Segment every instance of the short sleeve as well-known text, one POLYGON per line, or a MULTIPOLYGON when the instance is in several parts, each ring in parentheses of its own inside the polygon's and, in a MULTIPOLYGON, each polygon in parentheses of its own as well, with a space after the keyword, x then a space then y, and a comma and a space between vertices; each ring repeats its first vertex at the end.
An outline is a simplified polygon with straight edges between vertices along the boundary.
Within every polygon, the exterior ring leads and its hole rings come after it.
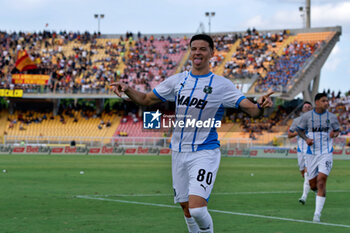
POLYGON ((175 88, 180 81, 181 81, 181 77, 180 74, 178 74, 169 77, 158 85, 153 89, 153 93, 161 100, 164 102, 166 101, 170 101, 174 102, 176 94, 175 93, 175 88))
POLYGON ((331 124, 332 129, 335 131, 339 131, 340 129, 340 125, 336 115, 335 114, 331 114, 330 118, 331 124))
POLYGON ((296 130, 297 128, 299 129, 306 130, 307 128, 307 118, 308 120, 307 115, 309 114, 303 114, 298 121, 296 126, 296 130))
POLYGON ((239 108, 239 105, 242 100, 246 98, 242 93, 240 90, 238 90, 232 82, 228 80, 224 85, 225 85, 223 95, 223 105, 224 107, 233 108, 239 108))

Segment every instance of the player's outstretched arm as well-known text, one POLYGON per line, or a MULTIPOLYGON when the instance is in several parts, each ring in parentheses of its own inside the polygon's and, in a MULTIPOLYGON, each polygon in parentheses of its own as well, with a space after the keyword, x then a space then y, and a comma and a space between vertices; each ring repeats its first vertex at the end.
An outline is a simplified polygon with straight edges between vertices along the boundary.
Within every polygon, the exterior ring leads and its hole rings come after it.
POLYGON ((241 109, 252 117, 258 117, 262 115, 265 108, 269 108, 273 106, 273 103, 270 97, 274 92, 269 92, 269 93, 263 96, 258 99, 257 104, 255 104, 249 100, 247 99, 243 99, 239 105, 241 109))
POLYGON ((152 92, 146 93, 140 92, 130 87, 126 84, 121 82, 116 82, 111 84, 111 87, 114 93, 120 97, 122 97, 123 92, 124 93, 135 103, 140 105, 147 106, 155 104, 161 102, 161 100, 152 92))

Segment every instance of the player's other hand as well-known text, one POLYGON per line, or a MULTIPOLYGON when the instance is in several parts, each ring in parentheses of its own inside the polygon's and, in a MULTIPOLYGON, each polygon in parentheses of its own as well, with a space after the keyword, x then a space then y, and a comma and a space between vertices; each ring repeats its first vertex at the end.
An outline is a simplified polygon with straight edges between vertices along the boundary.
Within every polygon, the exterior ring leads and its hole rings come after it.
POLYGON ((312 146, 314 144, 314 140, 309 138, 306 140, 306 143, 308 146, 312 146))
POLYGON ((127 91, 127 90, 129 86, 127 84, 120 82, 117 82, 113 83, 110 85, 113 92, 120 97, 121 97, 123 92, 127 91))
POLYGON ((334 138, 338 136, 339 135, 339 131, 331 131, 330 134, 330 138, 334 138))
POLYGON ((269 93, 265 95, 260 97, 257 101, 259 105, 263 108, 269 108, 273 106, 273 103, 270 97, 270 96, 275 93, 272 91, 269 92, 269 93))

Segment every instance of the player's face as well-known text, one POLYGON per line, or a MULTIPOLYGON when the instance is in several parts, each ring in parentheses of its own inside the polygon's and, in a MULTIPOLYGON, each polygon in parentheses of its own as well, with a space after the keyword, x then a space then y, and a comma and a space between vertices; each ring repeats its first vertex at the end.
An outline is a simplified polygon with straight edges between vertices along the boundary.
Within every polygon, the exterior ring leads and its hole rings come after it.
POLYGON ((329 105, 329 101, 327 97, 323 97, 319 99, 320 100, 315 101, 316 107, 325 111, 326 110, 328 109, 329 105))
POLYGON ((304 113, 309 111, 312 110, 312 105, 306 103, 306 104, 303 105, 302 112, 304 112, 304 113))
POLYGON ((199 71, 205 69, 209 69, 209 61, 210 59, 213 55, 213 50, 209 47, 209 43, 207 41, 201 40, 196 40, 191 43, 191 47, 190 60, 191 58, 193 68, 199 71))

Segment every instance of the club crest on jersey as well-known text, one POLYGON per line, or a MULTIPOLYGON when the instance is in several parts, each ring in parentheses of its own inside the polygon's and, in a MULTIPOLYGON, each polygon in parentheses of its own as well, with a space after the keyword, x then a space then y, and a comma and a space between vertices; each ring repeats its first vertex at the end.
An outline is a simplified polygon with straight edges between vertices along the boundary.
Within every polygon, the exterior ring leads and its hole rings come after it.
POLYGON ((211 94, 212 92, 212 87, 210 86, 205 86, 203 90, 203 92, 207 94, 211 94))

